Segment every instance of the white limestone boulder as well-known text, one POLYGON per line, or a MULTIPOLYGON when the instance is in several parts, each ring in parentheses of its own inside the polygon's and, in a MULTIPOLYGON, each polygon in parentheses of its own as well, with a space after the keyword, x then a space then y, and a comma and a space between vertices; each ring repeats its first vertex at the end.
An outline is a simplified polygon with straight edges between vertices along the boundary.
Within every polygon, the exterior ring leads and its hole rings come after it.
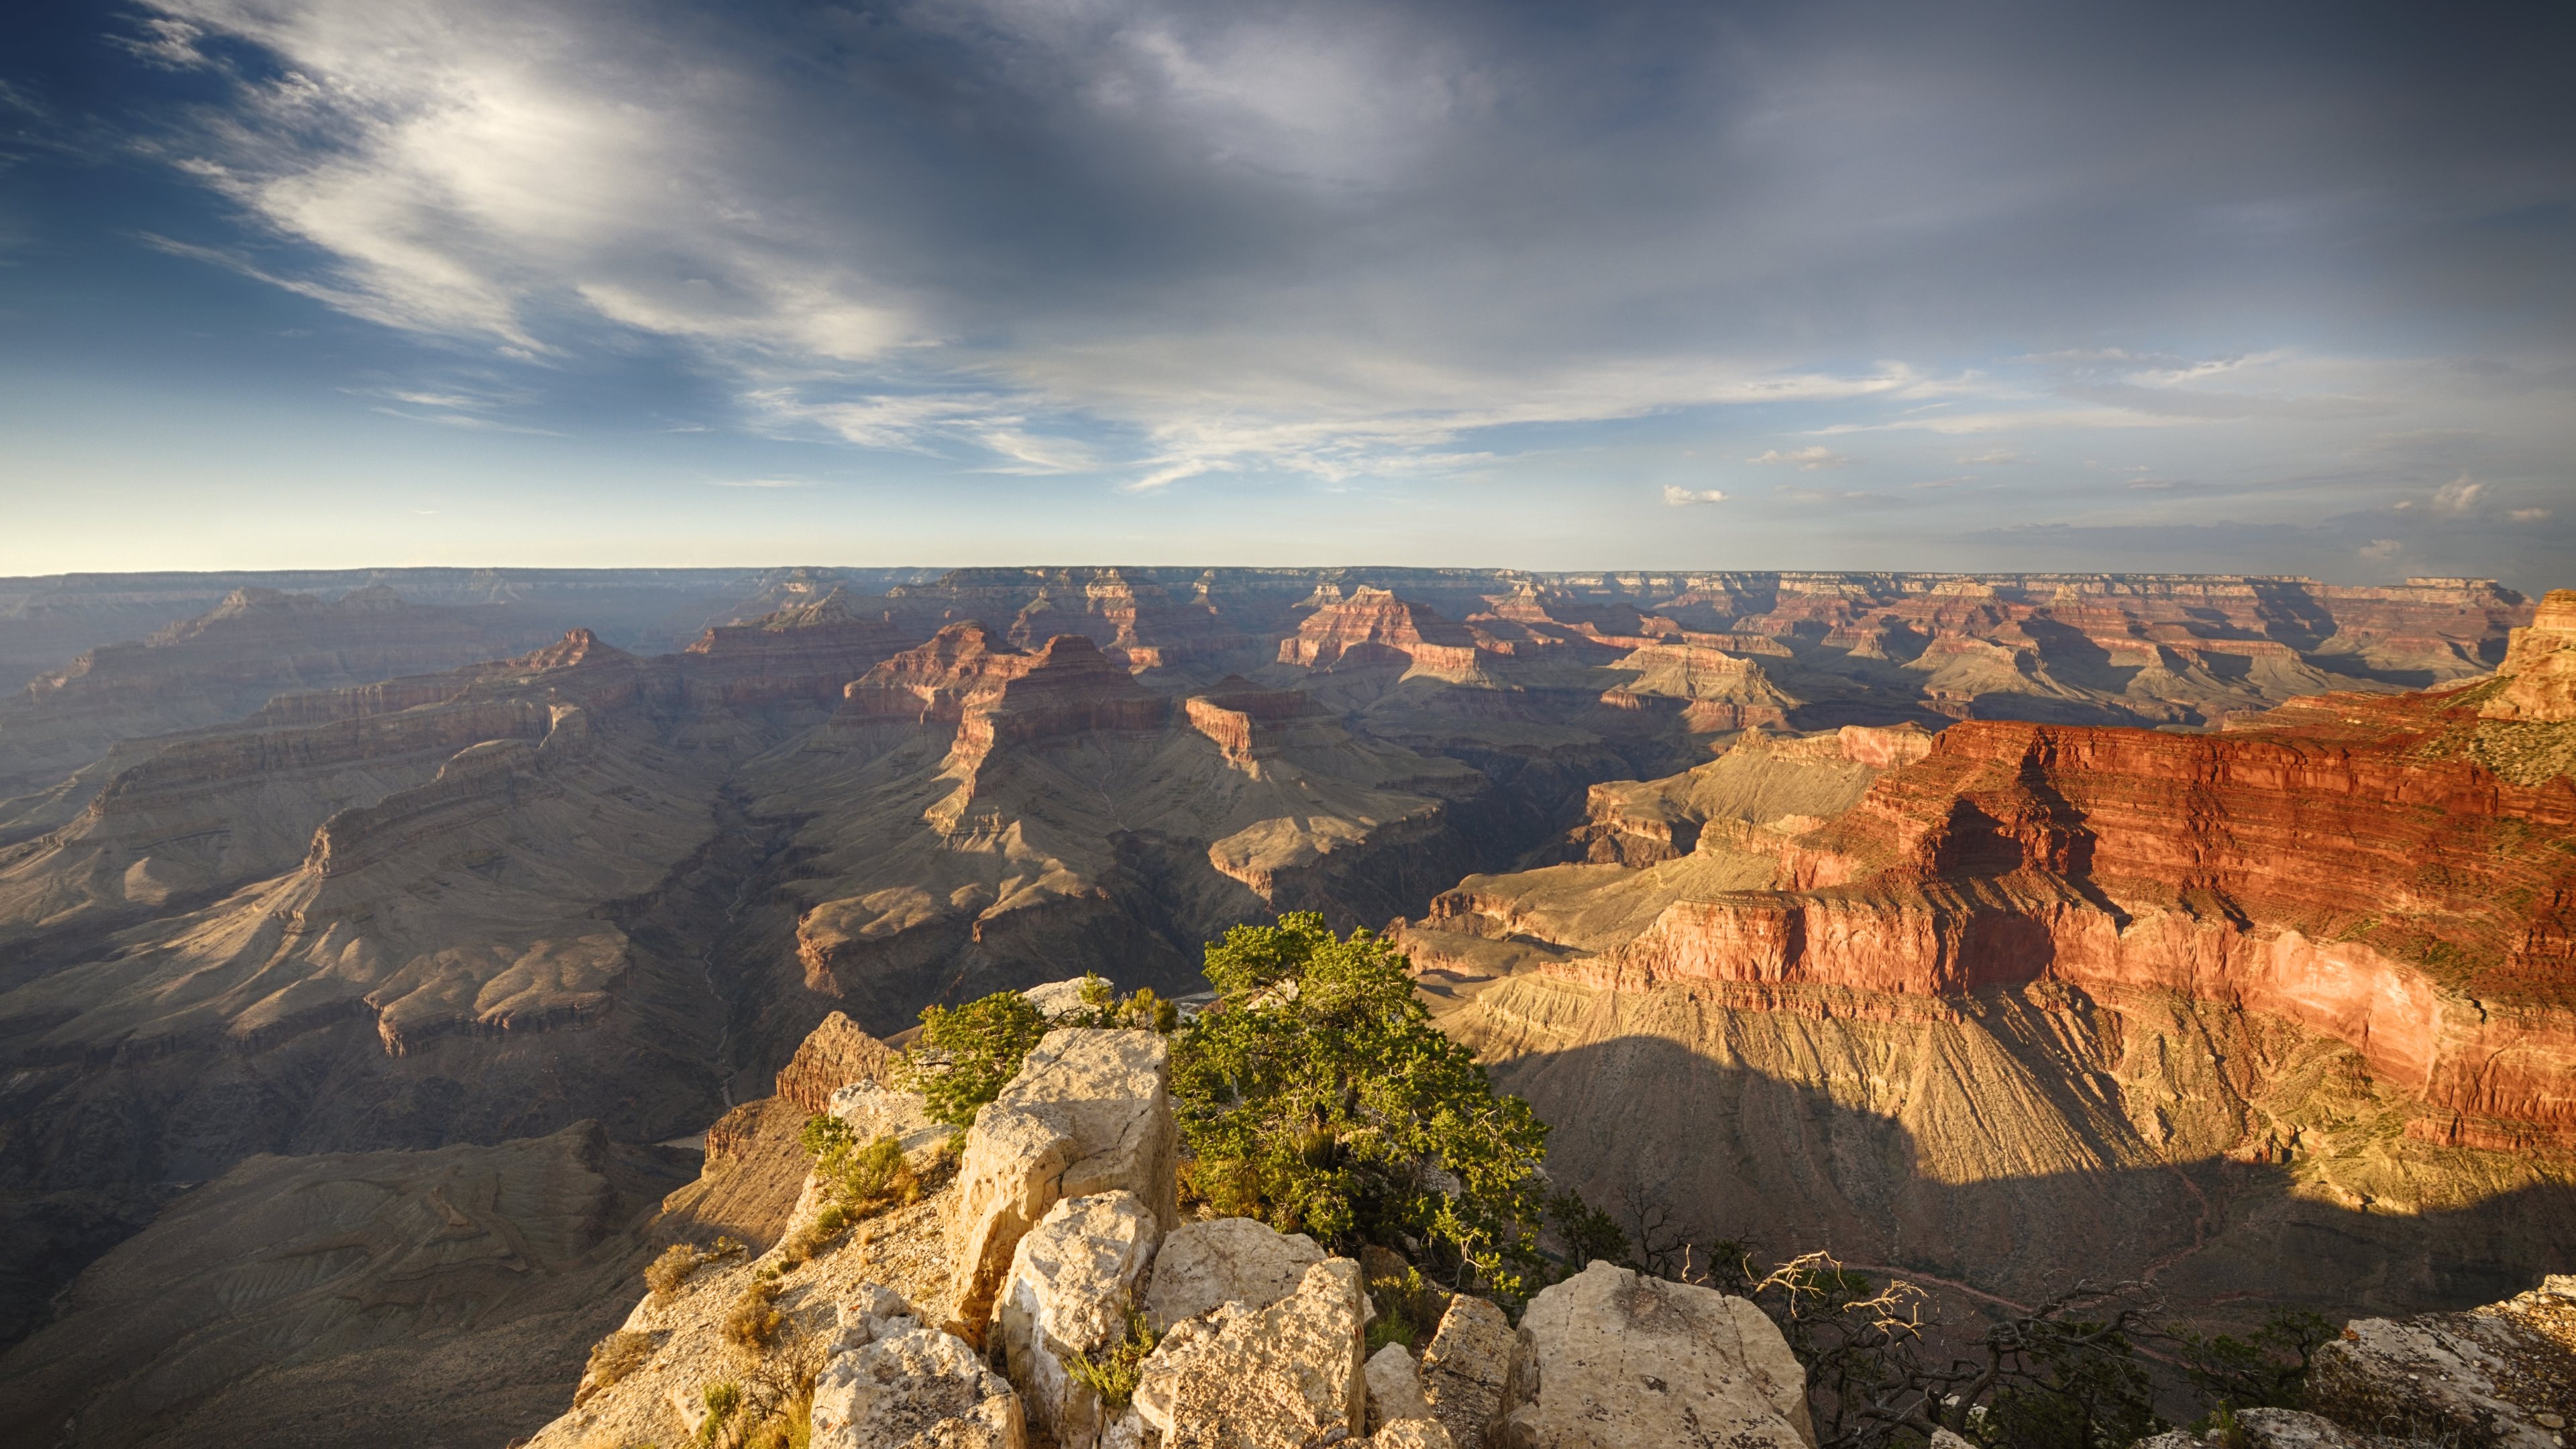
POLYGON ((1802 1371, 1775 1325, 1752 1303, 1701 1287, 1673 1283, 1597 1261, 1582 1273, 1539 1293, 1523 1316, 1498 1442, 1506 1449, 1658 1449, 1669 1445, 1721 1443, 1744 1449, 1815 1449, 1802 1371))
POLYGON ((1364 1362, 1364 1376, 1369 1396, 1368 1423, 1373 1431, 1393 1422, 1410 1419, 1430 1420, 1434 1417, 1425 1397, 1417 1365, 1411 1354, 1402 1345, 1389 1343, 1364 1362))
POLYGON ((1322 1249, 1305 1234, 1284 1235, 1254 1219, 1236 1217, 1184 1224, 1170 1232, 1160 1251, 1143 1307, 1157 1333, 1232 1301, 1254 1309, 1266 1308, 1297 1290, 1308 1268, 1326 1258, 1322 1249))
POLYGON ((994 1102, 984 1107, 970 1131, 955 1190, 950 1229, 956 1326, 979 1342, 1019 1241, 1062 1198, 1125 1190, 1137 1196, 1164 1230, 1177 1221, 1175 1176, 1177 1133, 1168 1094, 1168 1045, 1163 1037, 1151 1031, 1065 1028, 1049 1032, 994 1102))
POLYGON ((1133 1192, 1121 1191, 1058 1200, 1037 1226, 1020 1240, 997 1308, 996 1325, 1011 1374, 1033 1426, 1053 1435, 1061 1449, 1094 1449, 1106 1424, 1098 1393, 1070 1373, 1076 1354, 1101 1357, 1124 1337, 1137 1283, 1152 1262, 1160 1233, 1153 1215, 1133 1192))
POLYGON ((1020 1401, 1006 1379, 990 1370, 972 1348, 951 1334, 918 1328, 888 1336, 831 1360, 817 1380, 811 1409, 812 1449, 1026 1449, 1027 1439, 1020 1401))
POLYGON ((1145 1361, 1133 1403, 1144 1425, 1159 1433, 1162 1449, 1297 1449, 1358 1438, 1364 1426, 1366 1396, 1362 1333, 1367 1311, 1357 1262, 1337 1257, 1308 1267, 1294 1294, 1259 1310, 1235 1302, 1177 1324, 1145 1361))

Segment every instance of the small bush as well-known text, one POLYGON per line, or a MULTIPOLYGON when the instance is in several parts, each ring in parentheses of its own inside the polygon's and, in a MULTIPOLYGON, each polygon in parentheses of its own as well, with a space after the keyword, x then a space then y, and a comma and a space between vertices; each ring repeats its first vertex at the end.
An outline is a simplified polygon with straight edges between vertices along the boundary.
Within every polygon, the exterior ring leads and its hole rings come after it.
POLYGON ((702 1389, 702 1400, 707 1410, 707 1415, 699 1430, 698 1439, 703 1444, 714 1444, 725 1432, 727 1425, 743 1404, 743 1391, 739 1382, 729 1380, 705 1385, 702 1389))
POLYGON ((1370 1278, 1366 1286, 1377 1316, 1367 1329, 1367 1349, 1372 1353, 1392 1342, 1410 1350, 1430 1340, 1447 1308, 1447 1295, 1425 1279, 1418 1269, 1408 1265, 1399 1273, 1370 1278))
POLYGON ((656 1346, 651 1333, 619 1329, 592 1347, 585 1372, 576 1396, 576 1405, 601 1391, 614 1386, 648 1361, 656 1346))
POLYGON ((662 1255, 645 1269, 645 1278, 650 1292, 657 1297, 667 1296, 705 1264, 746 1252, 743 1244, 729 1237, 719 1237, 714 1243, 703 1249, 691 1244, 675 1243, 666 1248, 662 1255))
POLYGON ((1072 1378, 1096 1391, 1107 1409, 1114 1412, 1129 1403, 1141 1377, 1141 1364, 1156 1346, 1157 1338, 1143 1314, 1131 1308, 1127 1316, 1127 1334, 1098 1360, 1077 1351, 1066 1368, 1072 1378))
POLYGON ((923 1187, 908 1163, 899 1141, 884 1135, 862 1146, 847 1123, 827 1113, 810 1118, 800 1134, 833 1205, 842 1211, 841 1225, 919 1201, 923 1187))
POLYGON ((906 1084, 923 1095, 930 1116, 963 1133, 983 1105, 995 1099, 1052 1024, 1021 992, 1006 991, 954 1008, 930 1006, 921 1013, 922 1031, 918 1044, 899 1059, 899 1073, 906 1084))
POLYGON ((724 1336, 738 1346, 755 1354, 765 1351, 777 1336, 784 1317, 775 1302, 780 1292, 779 1283, 773 1278, 756 1280, 745 1288, 728 1313, 723 1325, 724 1336))
POLYGON ((815 1257, 833 1240, 846 1230, 852 1221, 848 1211, 836 1202, 825 1205, 815 1216, 787 1237, 780 1247, 780 1265, 789 1269, 801 1266, 815 1257))

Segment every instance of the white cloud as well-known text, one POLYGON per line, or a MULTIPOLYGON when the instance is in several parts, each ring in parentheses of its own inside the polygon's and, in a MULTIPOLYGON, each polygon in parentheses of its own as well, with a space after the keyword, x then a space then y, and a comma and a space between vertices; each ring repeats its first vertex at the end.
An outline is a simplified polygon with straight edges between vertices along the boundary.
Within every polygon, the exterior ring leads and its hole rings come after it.
POLYGON ((1662 490, 1663 502, 1669 506, 1678 507, 1719 503, 1727 500, 1729 495, 1718 489, 1691 490, 1668 484, 1662 490))
POLYGON ((1822 444, 1785 452, 1775 448, 1744 460, 1749 464, 1763 465, 1782 464, 1793 465, 1804 472, 1849 466, 1855 463, 1856 459, 1836 452, 1822 444))
POLYGON ((2552 516, 2552 511, 2544 507, 2525 507, 2511 510, 2508 515, 2511 520, 2525 523, 2541 521, 2552 516))
POLYGON ((141 21, 140 34, 109 37, 110 43, 159 69, 174 70, 196 69, 211 64, 197 47, 205 32, 198 27, 185 21, 164 16, 146 18, 141 21))
POLYGON ((1970 466, 2026 465, 2034 461, 2013 450, 2000 448, 1976 454, 1958 456, 1957 462, 1970 466))
POLYGON ((2465 514, 2473 510, 2486 490, 2485 485, 2463 473, 2436 490, 2432 505, 2439 511, 2454 515, 2465 514))
POLYGON ((2395 557, 2402 552, 2402 546, 2397 540, 2383 539, 2372 539, 2357 550, 2360 557, 2374 561, 2384 561, 2395 557))

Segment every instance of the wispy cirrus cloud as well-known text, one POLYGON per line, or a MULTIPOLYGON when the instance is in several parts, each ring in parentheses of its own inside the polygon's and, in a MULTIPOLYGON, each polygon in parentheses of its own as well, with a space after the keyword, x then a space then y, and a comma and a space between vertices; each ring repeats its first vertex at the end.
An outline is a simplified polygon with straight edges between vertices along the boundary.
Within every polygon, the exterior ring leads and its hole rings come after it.
POLYGON ((1803 471, 1812 471, 1853 466, 1858 460, 1821 445, 1785 451, 1775 448, 1745 459, 1746 463, 1754 465, 1791 465, 1803 471))

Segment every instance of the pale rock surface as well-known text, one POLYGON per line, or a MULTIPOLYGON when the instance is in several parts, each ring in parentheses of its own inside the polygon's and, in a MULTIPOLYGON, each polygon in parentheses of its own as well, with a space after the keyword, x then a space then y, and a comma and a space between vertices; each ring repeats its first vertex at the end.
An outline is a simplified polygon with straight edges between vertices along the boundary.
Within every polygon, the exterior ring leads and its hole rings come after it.
POLYGON ((1027 1440, 1019 1400, 1005 1379, 989 1370, 971 1347, 950 1334, 931 1329, 916 1329, 888 1337, 830 1362, 816 1382, 812 1407, 813 1449, 1024 1449, 1027 1440))
POLYGON ((1356 1438, 1363 1426, 1366 1398, 1361 1335, 1367 1312, 1357 1262, 1336 1258, 1309 1267, 1294 1295, 1257 1311, 1234 1302, 1176 1325, 1144 1364, 1133 1403, 1145 1425, 1160 1433, 1162 1449, 1295 1449, 1356 1438))
POLYGON ((1389 1343, 1366 1361, 1364 1371, 1369 1397, 1369 1425, 1373 1431, 1400 1420, 1432 1420, 1432 1409, 1424 1396, 1419 1371, 1411 1354, 1402 1345, 1389 1343))
POLYGON ((1232 1301, 1253 1309, 1266 1308, 1297 1290, 1308 1268, 1326 1258, 1322 1250, 1307 1234, 1284 1235, 1253 1218, 1230 1217, 1185 1224, 1171 1231, 1161 1250, 1143 1304, 1149 1323, 1159 1332, 1232 1301))
POLYGON ((1051 1031, 1027 1057, 1018 1075, 979 1115, 969 1134, 958 1180, 951 1238, 957 1324, 979 1339, 1019 1241, 1061 1198, 1122 1190, 1134 1192, 1166 1229, 1177 1220, 1175 1165, 1177 1131, 1168 1095, 1168 1045, 1151 1031, 1070 1029, 1051 1031))
POLYGON ((1137 1284, 1153 1260, 1160 1228, 1137 1195, 1122 1191, 1060 1200, 1018 1245, 997 1312, 997 1325, 1013 1382, 1022 1395, 1031 1424, 1054 1435, 1061 1449, 1089 1449, 1099 1440, 1105 1415, 1097 1392, 1072 1378, 1069 1367, 1075 1354, 1099 1355, 1126 1335, 1126 1317, 1137 1284))
POLYGON ((850 1126, 856 1139, 865 1143, 883 1136, 895 1136, 907 1154, 920 1152, 947 1138, 950 1128, 929 1116, 923 1098, 917 1093, 898 1090, 867 1080, 841 1087, 830 1095, 827 1111, 850 1126))
POLYGON ((2559 1449, 2576 1414, 2576 1275, 2553 1275, 2531 1292, 2465 1312, 2354 1320, 2314 1358, 2306 1387, 2311 1408, 2350 1428, 2488 1449, 2559 1449))
MULTIPOLYGON (((2259 1408, 2240 1411, 2235 1415, 2243 1446, 2253 1449, 2392 1449, 2415 1445, 2415 1441, 2383 1438, 2351 1430, 2316 1414, 2292 1410, 2259 1408)), ((2226 1443, 2221 1431, 2215 1427, 2197 1437, 2186 1429, 2175 1429, 2140 1441, 2132 1449, 2213 1449, 2226 1443)), ((1936 1435, 1931 1449, 1974 1449, 1967 1440, 1943 1430, 1936 1435)))
POLYGON ((2508 680, 2505 687, 2481 712, 2485 717, 2550 722, 2576 720, 2576 590, 2553 590, 2543 599, 2530 626, 2511 630, 2508 654, 2497 672, 2508 680))
POLYGON ((1041 1012, 1051 1018, 1084 1009, 1082 990, 1085 979, 1078 977, 1044 983, 1023 989, 1021 995, 1041 1012))
POLYGON ((1502 1412, 1511 1362, 1516 1349, 1515 1333, 1501 1309, 1487 1300, 1463 1294, 1453 1297, 1425 1353, 1421 1369, 1422 1390, 1434 1418, 1444 1426, 1457 1449, 1484 1449, 1502 1412))
POLYGON ((1538 1294, 1523 1317, 1499 1442, 1511 1449, 1656 1449, 1660 1446, 1726 1443, 1744 1449, 1814 1449, 1814 1437, 1804 1399, 1804 1375, 1777 1329, 1755 1305, 1707 1288, 1671 1283, 1597 1261, 1583 1272, 1538 1294))

